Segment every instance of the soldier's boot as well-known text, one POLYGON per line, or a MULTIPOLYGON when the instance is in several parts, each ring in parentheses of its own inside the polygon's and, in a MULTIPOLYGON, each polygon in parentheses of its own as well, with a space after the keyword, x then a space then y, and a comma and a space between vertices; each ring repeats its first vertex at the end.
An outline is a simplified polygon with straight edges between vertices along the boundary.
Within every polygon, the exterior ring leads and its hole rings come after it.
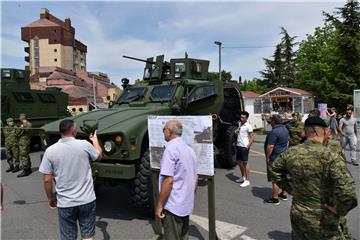
POLYGON ((18 178, 27 176, 31 174, 32 172, 31 168, 27 168, 23 169, 23 172, 16 176, 18 177, 18 178))
POLYGON ((12 163, 6 171, 7 172, 12 172, 14 170, 14 166, 12 163))
POLYGON ((12 173, 16 173, 16 172, 20 171, 20 169, 19 165, 16 165, 12 171, 12 173))

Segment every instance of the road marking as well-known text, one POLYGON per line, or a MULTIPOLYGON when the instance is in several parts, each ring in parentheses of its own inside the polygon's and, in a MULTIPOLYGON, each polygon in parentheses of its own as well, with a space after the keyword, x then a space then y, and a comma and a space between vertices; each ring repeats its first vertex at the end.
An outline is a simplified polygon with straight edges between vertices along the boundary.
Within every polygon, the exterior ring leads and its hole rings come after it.
POLYGON ((241 238, 241 239, 246 240, 257 240, 246 235, 242 235, 241 238))
POLYGON ((267 173, 259 171, 254 170, 250 170, 251 173, 255 173, 263 175, 267 175, 267 173))
MULTIPOLYGON (((238 225, 233 224, 220 221, 216 220, 216 231, 218 239, 223 240, 231 240, 237 238, 244 232, 248 229, 245 227, 238 225)), ((207 218, 196 215, 190 215, 190 220, 194 223, 198 225, 207 231, 208 231, 208 220, 207 218)))
POLYGON ((254 153, 261 156, 265 157, 265 154, 261 152, 250 149, 250 152, 254 153))

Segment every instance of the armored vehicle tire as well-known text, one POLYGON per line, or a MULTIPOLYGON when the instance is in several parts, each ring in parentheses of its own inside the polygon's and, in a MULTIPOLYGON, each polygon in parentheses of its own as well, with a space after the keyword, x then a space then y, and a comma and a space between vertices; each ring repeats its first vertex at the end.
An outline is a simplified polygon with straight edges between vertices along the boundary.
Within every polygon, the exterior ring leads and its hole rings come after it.
POLYGON ((132 191, 132 201, 136 209, 136 210, 140 211, 144 213, 152 214, 154 211, 153 207, 152 186, 151 176, 150 159, 149 150, 146 150, 142 155, 136 176, 133 182, 132 191))
POLYGON ((218 157, 218 163, 224 168, 232 168, 237 165, 236 156, 236 151, 234 143, 235 133, 236 127, 234 126, 230 126, 225 129, 225 131, 223 141, 221 145, 221 153, 218 157))

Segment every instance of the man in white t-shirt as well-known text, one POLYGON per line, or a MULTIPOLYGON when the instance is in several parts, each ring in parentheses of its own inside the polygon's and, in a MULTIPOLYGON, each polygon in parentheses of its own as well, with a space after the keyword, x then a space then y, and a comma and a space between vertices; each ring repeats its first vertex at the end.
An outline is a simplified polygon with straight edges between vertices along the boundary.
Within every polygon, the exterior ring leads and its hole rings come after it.
POLYGON ((239 165, 242 177, 235 181, 242 184, 240 184, 241 187, 245 187, 250 185, 250 169, 248 163, 247 165, 248 160, 249 152, 251 146, 254 141, 254 135, 252 126, 247 122, 249 116, 249 112, 244 111, 240 113, 240 120, 238 129, 234 130, 237 135, 236 157, 239 165))

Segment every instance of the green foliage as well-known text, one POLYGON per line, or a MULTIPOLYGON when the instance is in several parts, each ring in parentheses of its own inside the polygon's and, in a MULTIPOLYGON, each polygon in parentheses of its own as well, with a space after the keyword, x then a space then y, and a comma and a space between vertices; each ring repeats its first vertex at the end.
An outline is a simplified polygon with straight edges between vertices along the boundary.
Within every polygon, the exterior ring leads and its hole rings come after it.
POLYGON ((276 45, 276 48, 273 56, 273 60, 264 58, 266 69, 263 71, 259 71, 263 79, 262 84, 268 88, 273 88, 279 86, 292 86, 295 78, 296 69, 295 64, 295 58, 296 54, 293 50, 293 47, 298 43, 294 42, 296 37, 291 37, 288 33, 285 28, 281 27, 281 33, 282 37, 280 43, 276 45))
MULTIPOLYGON (((228 72, 224 70, 223 69, 221 73, 222 75, 222 80, 230 81, 232 79, 232 75, 231 72, 228 72)), ((209 72, 208 75, 208 79, 211 80, 218 80, 219 78, 219 73, 217 72, 209 72)))
POLYGON ((262 94, 266 92, 272 90, 269 88, 265 87, 262 80, 260 79, 256 79, 256 78, 252 80, 245 80, 242 85, 241 88, 242 91, 251 91, 255 92, 259 94, 262 94))
POLYGON ((342 110, 346 104, 352 102, 353 89, 360 88, 360 9, 358 1, 350 1, 343 7, 338 9, 333 15, 324 12, 326 18, 325 24, 322 28, 318 27, 313 35, 308 35, 306 40, 301 42, 296 61, 298 72, 296 77, 295 86, 312 92, 315 94, 317 102, 325 102, 342 110))

